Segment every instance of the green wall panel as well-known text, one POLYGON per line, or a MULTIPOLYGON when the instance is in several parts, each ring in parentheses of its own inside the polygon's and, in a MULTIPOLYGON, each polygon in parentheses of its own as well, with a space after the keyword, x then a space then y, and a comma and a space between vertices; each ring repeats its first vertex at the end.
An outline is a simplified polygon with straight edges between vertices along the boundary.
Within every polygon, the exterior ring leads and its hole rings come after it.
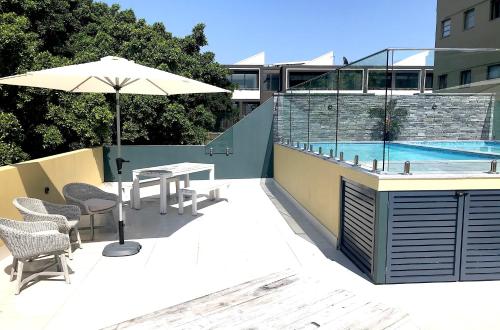
MULTIPOLYGON (((206 146, 202 145, 126 145, 122 146, 122 157, 131 161, 124 164, 123 175, 123 181, 132 181, 132 169, 184 162, 190 162, 211 163, 215 164, 215 178, 264 178, 273 176, 273 132, 272 128, 273 118, 273 99, 271 98, 240 121, 215 141, 227 141, 231 152, 227 157, 225 153, 214 153, 211 157, 207 151, 211 144, 206 146), (232 134, 232 139, 227 137, 232 134)), ((115 161, 117 150, 116 146, 105 146, 103 155, 104 159, 105 182, 117 181, 117 175, 115 161)), ((194 180, 208 178, 208 174, 193 175, 194 180)), ((217 149, 221 148, 219 143, 217 149)))

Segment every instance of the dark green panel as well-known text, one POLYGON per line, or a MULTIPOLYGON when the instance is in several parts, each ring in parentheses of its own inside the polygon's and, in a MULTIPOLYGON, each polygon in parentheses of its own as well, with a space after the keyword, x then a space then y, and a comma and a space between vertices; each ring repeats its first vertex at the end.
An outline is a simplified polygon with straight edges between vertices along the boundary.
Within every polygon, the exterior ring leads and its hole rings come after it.
MULTIPOLYGON (((131 161, 124 164, 123 181, 132 181, 131 169, 185 162, 192 162, 211 163, 215 164, 215 178, 257 178, 273 176, 273 137, 272 133, 273 111, 273 99, 270 99, 232 127, 227 134, 232 134, 232 153, 228 155, 215 153, 211 157, 203 145, 197 146, 149 145, 130 145, 122 146, 122 157, 131 161)), ((116 156, 116 146, 104 147, 104 173, 106 182, 117 181, 115 160, 116 156)), ((194 179, 208 178, 207 174, 192 175, 194 179)))
POLYGON ((373 279, 374 283, 379 284, 385 283, 386 257, 387 252, 386 248, 387 242, 387 231, 388 209, 388 192, 377 192, 376 203, 376 211, 375 234, 374 264, 373 279))

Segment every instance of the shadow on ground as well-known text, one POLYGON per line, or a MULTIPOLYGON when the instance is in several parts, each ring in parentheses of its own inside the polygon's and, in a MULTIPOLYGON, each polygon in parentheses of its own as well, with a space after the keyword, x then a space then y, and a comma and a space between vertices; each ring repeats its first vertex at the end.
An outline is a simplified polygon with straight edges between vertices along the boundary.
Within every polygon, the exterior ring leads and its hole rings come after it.
POLYGON ((303 208, 273 180, 262 179, 261 183, 261 187, 273 203, 293 231, 302 238, 315 245, 323 254, 327 258, 337 263, 359 276, 369 281, 369 278, 346 257, 341 251, 337 249, 336 242, 334 242, 318 229, 319 223, 313 224, 313 221, 317 221, 314 217, 303 208))

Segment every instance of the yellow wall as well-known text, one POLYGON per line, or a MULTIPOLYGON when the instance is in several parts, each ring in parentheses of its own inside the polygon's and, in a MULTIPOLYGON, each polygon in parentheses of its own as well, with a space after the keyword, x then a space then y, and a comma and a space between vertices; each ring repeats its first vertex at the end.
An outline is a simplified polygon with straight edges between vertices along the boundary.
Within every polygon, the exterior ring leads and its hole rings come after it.
POLYGON ((63 203, 62 187, 66 184, 72 182, 85 182, 90 184, 99 185, 104 181, 103 162, 103 154, 102 147, 98 147, 91 149, 83 149, 29 161, 9 166, 0 167, 0 217, 15 219, 21 219, 20 215, 12 204, 13 198, 23 196, 33 197, 49 201, 63 203), (45 187, 49 187, 49 194, 44 194, 45 187))
POLYGON ((489 175, 481 177, 432 177, 424 178, 420 176, 379 176, 358 169, 354 169, 349 165, 332 162, 299 150, 277 144, 274 147, 274 179, 287 191, 305 208, 338 238, 340 223, 340 184, 342 176, 378 191, 403 191, 426 190, 461 190, 484 189, 500 189, 500 175, 489 175))
POLYGON ((376 189, 378 182, 377 176, 362 172, 343 165, 336 164, 295 149, 276 144, 274 150, 274 177, 276 181, 333 234, 338 237, 339 229, 340 195, 340 188, 341 176, 358 182, 360 182, 371 188, 376 189))

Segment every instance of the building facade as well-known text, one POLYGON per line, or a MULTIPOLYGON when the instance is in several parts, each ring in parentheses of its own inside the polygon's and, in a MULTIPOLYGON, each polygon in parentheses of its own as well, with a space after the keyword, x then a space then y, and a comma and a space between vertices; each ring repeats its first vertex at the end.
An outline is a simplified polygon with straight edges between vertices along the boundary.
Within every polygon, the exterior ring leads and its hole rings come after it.
MULTIPOLYGON (((341 67, 340 65, 335 65, 333 52, 329 52, 312 60, 271 64, 265 64, 265 55, 263 52, 231 65, 224 65, 232 72, 227 78, 238 86, 232 95, 233 104, 241 118, 277 93, 294 92, 300 93, 301 86, 305 89, 311 89, 317 92, 327 92, 336 93, 335 82, 330 74, 327 79, 315 79, 316 85, 312 86, 303 86, 304 83, 341 67)), ((342 93, 368 93, 377 94, 385 92, 386 84, 390 85, 397 94, 412 94, 433 91, 433 67, 425 62, 425 57, 415 55, 415 57, 399 61, 392 66, 390 79, 386 83, 386 68, 374 65, 361 65, 341 71, 340 89, 342 93)))
MULTIPOLYGON (((435 48, 481 48, 500 49, 500 0, 437 0, 437 6, 435 48)), ((457 90, 459 86, 472 86, 476 83, 500 78, 500 52, 482 52, 468 53, 457 51, 455 52, 436 52, 435 59, 435 84, 438 89, 442 90, 451 88, 457 90)))

